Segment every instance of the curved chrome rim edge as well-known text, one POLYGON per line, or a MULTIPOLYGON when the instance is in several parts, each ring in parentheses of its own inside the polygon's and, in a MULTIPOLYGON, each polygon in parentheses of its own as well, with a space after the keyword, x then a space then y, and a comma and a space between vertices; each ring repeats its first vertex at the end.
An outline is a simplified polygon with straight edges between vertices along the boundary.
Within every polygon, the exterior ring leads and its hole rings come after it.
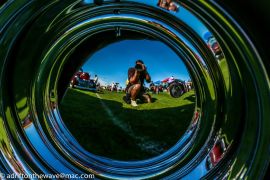
POLYGON ((172 13, 158 7, 155 1, 127 1, 118 3, 107 1, 99 7, 92 3, 74 2, 70 1, 64 2, 39 4, 35 1, 5 4, 0 11, 1 18, 0 39, 0 65, 1 69, 0 80, 1 88, 0 101, 1 111, 0 115, 1 129, 1 170, 6 174, 15 172, 27 174, 36 173, 74 173, 78 174, 87 173, 93 173, 98 178, 124 179, 131 177, 139 179, 154 178, 177 179, 223 177, 221 178, 263 177, 270 160, 268 156, 270 123, 266 119, 270 117, 269 111, 270 87, 269 79, 257 50, 242 29, 220 6, 212 1, 208 2, 177 1, 180 5, 180 10, 187 11, 202 22, 209 31, 213 33, 222 48, 225 58, 222 62, 216 60, 199 33, 182 17, 180 12, 172 13), (185 136, 173 147, 167 152, 157 157, 148 160, 133 162, 127 162, 117 161, 94 155, 83 150, 65 127, 57 109, 57 82, 62 72, 61 68, 76 45, 85 38, 107 29, 111 29, 116 26, 125 29, 141 31, 156 37, 170 45, 184 60, 191 73, 192 78, 196 85, 197 105, 195 112, 199 112, 199 120, 196 124, 196 129, 191 125, 185 136), (209 167, 205 167, 216 144, 223 140, 226 147, 221 160, 209 167), (22 45, 35 41, 30 32, 44 32, 35 40, 41 44, 42 49, 33 45, 28 46, 37 51, 30 54, 29 49, 22 45), (53 12, 57 17, 49 24, 40 27, 38 23, 46 20, 46 13, 53 12), (34 77, 29 72, 21 73, 23 69, 31 70, 32 63, 34 67, 33 71, 34 77), (8 71, 14 73, 14 77, 8 76, 8 71), (26 62, 20 62, 20 58, 26 62))

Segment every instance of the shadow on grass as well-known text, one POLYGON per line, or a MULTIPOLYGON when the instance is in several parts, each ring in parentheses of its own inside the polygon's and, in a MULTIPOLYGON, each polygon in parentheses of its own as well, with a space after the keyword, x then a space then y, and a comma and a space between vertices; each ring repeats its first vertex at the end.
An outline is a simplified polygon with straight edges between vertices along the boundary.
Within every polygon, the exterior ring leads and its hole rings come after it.
POLYGON ((195 102, 196 101, 196 97, 195 94, 190 96, 189 96, 183 99, 188 100, 192 102, 195 102))
POLYGON ((94 154, 120 160, 139 160, 149 158, 157 155, 167 150, 175 144, 184 133, 189 125, 193 115, 194 109, 194 103, 171 108, 151 109, 142 110, 123 107, 123 103, 116 101, 103 99, 99 99, 94 92, 90 95, 83 93, 79 91, 70 89, 61 103, 59 108, 63 120, 72 134, 85 149, 94 154))
MULTIPOLYGON (((155 103, 158 99, 156 98, 151 97, 151 103, 155 103)), ((141 100, 138 100, 137 103, 140 104, 145 104, 145 102, 141 100)))

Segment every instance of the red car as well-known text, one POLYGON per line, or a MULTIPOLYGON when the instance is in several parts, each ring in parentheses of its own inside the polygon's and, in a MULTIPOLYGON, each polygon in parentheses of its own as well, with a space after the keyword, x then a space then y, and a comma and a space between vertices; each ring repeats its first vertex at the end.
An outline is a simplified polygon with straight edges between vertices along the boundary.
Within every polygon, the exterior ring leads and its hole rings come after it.
POLYGON ((224 155, 226 150, 227 150, 227 146, 223 138, 218 140, 217 140, 214 146, 210 152, 210 153, 207 159, 206 164, 207 169, 211 169, 222 159, 224 155))
POLYGON ((96 85, 96 84, 93 79, 90 79, 90 74, 86 72, 84 72, 78 71, 80 72, 76 72, 72 78, 70 82, 70 87, 73 88, 83 89, 84 90, 95 91, 97 90, 96 85))

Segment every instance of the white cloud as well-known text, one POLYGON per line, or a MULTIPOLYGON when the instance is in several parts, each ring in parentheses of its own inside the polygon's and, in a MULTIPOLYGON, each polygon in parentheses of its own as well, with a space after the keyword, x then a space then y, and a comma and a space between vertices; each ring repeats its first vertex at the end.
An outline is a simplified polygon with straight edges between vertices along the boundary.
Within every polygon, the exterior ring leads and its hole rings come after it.
POLYGON ((109 84, 109 83, 104 80, 100 78, 99 78, 98 82, 99 82, 101 86, 105 86, 109 84))

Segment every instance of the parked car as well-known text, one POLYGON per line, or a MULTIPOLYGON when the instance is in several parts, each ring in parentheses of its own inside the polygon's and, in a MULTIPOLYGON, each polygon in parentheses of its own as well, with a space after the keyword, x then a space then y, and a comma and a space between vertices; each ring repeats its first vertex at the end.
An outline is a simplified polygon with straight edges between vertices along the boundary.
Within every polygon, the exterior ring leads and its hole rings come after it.
POLYGON ((86 90, 92 91, 96 92, 97 90, 97 86, 93 79, 90 79, 90 74, 86 72, 84 72, 78 71, 80 72, 76 72, 74 76, 72 78, 70 82, 70 87, 72 88, 76 88, 86 90))
POLYGON ((165 87, 169 92, 171 96, 175 98, 179 98, 181 96, 186 92, 187 92, 187 89, 184 81, 177 79, 173 79, 172 81, 172 78, 167 78, 162 81, 164 85, 164 89, 165 87))
POLYGON ((187 88, 186 88, 184 83, 181 81, 177 79, 175 80, 171 83, 169 85, 169 91, 171 96, 175 98, 179 98, 181 96, 186 92, 187 92, 187 88))
POLYGON ((227 151, 227 146, 223 138, 219 139, 218 139, 215 144, 206 160, 206 168, 209 170, 213 168, 223 157, 225 153, 226 149, 227 151))
POLYGON ((204 36, 207 41, 207 44, 208 46, 211 50, 215 57, 215 58, 219 60, 223 58, 224 56, 222 52, 221 48, 215 37, 208 32, 204 35, 204 36))

